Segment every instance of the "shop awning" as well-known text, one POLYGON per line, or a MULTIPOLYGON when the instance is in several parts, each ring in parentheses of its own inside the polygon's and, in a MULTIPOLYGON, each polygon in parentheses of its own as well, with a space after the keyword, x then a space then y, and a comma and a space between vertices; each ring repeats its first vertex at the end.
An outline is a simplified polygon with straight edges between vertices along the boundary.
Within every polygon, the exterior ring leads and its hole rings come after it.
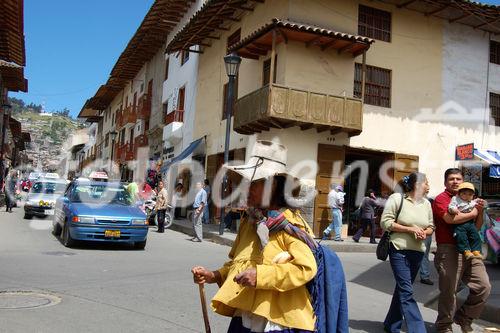
POLYGON ((186 149, 177 156, 170 160, 164 163, 161 169, 162 174, 167 172, 170 166, 183 160, 192 154, 197 147, 202 142, 203 138, 201 138, 197 140, 192 142, 186 149))
POLYGON ((494 178, 500 178, 500 154, 499 154, 495 151, 490 150, 486 150, 474 149, 474 156, 484 161, 490 165, 489 173, 489 177, 494 178))
POLYGON ((486 150, 474 149, 474 154, 475 156, 491 165, 500 165, 500 155, 495 151, 490 150, 486 150))

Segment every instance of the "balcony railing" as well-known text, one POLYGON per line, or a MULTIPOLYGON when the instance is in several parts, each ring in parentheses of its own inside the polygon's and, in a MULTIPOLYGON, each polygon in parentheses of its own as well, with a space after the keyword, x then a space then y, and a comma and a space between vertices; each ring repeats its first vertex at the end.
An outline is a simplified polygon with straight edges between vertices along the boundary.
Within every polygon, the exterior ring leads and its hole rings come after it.
POLYGON ((146 120, 150 118, 151 112, 151 96, 144 94, 139 98, 137 110, 137 118, 146 120))
POLYGON ((118 112, 117 115, 117 124, 118 128, 124 127, 126 125, 130 123, 135 123, 137 120, 137 107, 132 106, 134 105, 130 105, 124 109, 121 113, 120 117, 118 117, 118 112))
POLYGON ((113 154, 113 158, 116 162, 120 162, 124 161, 122 159, 122 145, 118 144, 120 143, 115 143, 113 154))
POLYGON ((131 161, 135 159, 135 154, 134 145, 132 144, 126 143, 119 148, 119 160, 123 162, 124 161, 131 161))
POLYGON ((167 125, 174 122, 183 122, 184 112, 184 110, 175 110, 172 112, 168 113, 165 117, 165 125, 167 125))
POLYGON ((276 84, 272 84, 261 88, 239 99, 236 104, 236 110, 234 120, 234 131, 243 134, 252 134, 268 130, 272 128, 285 128, 299 125, 303 130, 314 128, 319 132, 329 130, 333 133, 342 132, 347 132, 349 136, 360 135, 362 128, 363 104, 360 99, 351 98, 293 88, 276 84))
POLYGON ((142 135, 137 136, 134 141, 135 141, 135 145, 136 147, 140 147, 147 146, 148 144, 148 138, 146 134, 142 134, 142 135))

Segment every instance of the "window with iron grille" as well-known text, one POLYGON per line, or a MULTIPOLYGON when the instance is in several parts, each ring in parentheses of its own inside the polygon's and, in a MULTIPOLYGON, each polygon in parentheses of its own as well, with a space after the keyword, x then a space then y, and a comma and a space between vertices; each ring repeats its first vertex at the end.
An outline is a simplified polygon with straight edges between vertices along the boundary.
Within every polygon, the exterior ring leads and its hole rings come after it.
MULTIPOLYGON (((222 120, 223 120, 227 119, 226 115, 228 104, 227 100, 228 96, 228 89, 229 83, 225 83, 223 89, 223 101, 222 116, 222 120)), ((235 81, 234 92, 233 97, 233 101, 231 116, 233 116, 234 115, 237 98, 238 86, 238 76, 235 81)))
MULTIPOLYGON (((364 103, 389 108, 391 107, 391 70, 367 65, 366 68, 366 75, 365 90, 364 103)), ((362 64, 356 63, 355 66, 354 91, 354 96, 361 99, 362 71, 362 64)))
POLYGON ((490 40, 490 62, 496 64, 500 64, 500 42, 490 40))
POLYGON ((490 125, 500 126, 500 94, 490 93, 490 102, 491 118, 493 118, 493 122, 495 122, 490 125))
POLYGON ((228 51, 231 46, 237 43, 241 40, 241 29, 239 29, 237 30, 227 38, 227 49, 226 53, 229 53, 229 51, 228 51))
POLYGON ((389 12, 366 6, 361 5, 359 6, 358 21, 358 34, 364 36, 387 42, 391 42, 391 13, 389 12))

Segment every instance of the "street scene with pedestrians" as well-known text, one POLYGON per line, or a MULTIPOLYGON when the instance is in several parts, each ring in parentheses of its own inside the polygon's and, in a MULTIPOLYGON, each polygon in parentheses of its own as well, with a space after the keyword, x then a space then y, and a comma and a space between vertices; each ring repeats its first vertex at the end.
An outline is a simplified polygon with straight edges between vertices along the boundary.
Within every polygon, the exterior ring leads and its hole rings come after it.
POLYGON ((428 0, 161 0, 70 3, 64 1, 0 0, 0 332, 227 332, 231 333, 436 332, 500 332, 500 1, 428 0))

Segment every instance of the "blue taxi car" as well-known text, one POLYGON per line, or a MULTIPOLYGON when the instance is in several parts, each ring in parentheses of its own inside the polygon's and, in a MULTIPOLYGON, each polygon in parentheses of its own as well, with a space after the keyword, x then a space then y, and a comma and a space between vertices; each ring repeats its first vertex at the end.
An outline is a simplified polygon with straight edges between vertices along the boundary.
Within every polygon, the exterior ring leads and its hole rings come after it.
POLYGON ((67 188, 64 194, 56 201, 53 224, 53 234, 61 237, 63 245, 67 247, 73 246, 76 241, 91 241, 132 242, 137 249, 144 249, 146 245, 148 229, 146 215, 138 208, 131 203, 131 199, 123 184, 118 183, 82 180, 74 180, 67 188))

